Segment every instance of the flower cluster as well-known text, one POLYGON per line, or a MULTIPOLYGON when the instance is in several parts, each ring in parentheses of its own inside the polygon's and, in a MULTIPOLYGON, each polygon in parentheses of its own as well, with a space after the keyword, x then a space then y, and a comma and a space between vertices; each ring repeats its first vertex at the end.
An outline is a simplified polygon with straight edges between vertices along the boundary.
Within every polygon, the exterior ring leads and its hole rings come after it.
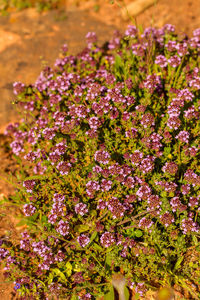
MULTIPOLYGON (((200 29, 194 31, 192 38, 176 36, 174 25, 167 24, 159 29, 147 27, 141 35, 136 26, 129 25, 124 36, 117 31, 107 45, 98 48, 96 34, 90 31, 86 37, 87 47, 76 56, 68 55, 67 45, 64 45, 60 57, 56 61, 53 68, 45 67, 34 84, 28 87, 16 81, 14 85, 14 93, 20 108, 27 114, 20 122, 8 126, 5 133, 10 139, 10 148, 25 169, 17 176, 17 195, 12 200, 22 206, 28 229, 15 244, 5 236, 0 242, 0 257, 4 265, 5 275, 14 282, 14 288, 20 296, 36 299, 49 299, 51 293, 59 298, 65 298, 75 293, 81 299, 96 299, 105 292, 112 274, 122 269, 130 287, 142 297, 146 295, 146 282, 164 283, 163 278, 178 276, 171 259, 185 254, 190 247, 196 247, 199 241, 200 221, 200 175, 199 162, 200 78, 200 29)), ((198 280, 191 274, 196 272, 197 267, 191 266, 183 268, 181 276, 198 285, 198 280)))

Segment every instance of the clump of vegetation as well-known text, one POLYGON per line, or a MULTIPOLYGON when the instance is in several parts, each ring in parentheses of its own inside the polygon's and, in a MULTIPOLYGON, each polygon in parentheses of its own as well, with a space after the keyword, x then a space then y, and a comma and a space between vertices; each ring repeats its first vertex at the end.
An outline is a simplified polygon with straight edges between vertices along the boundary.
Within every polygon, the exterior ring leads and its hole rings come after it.
POLYGON ((22 113, 21 122, 8 125, 5 134, 13 139, 10 145, 14 156, 21 166, 21 170, 16 176, 16 194, 9 200, 21 208, 23 217, 19 225, 27 224, 27 229, 21 235, 21 240, 17 244, 5 239, 1 239, 0 256, 4 265, 5 275, 8 279, 14 281, 15 287, 22 299, 50 299, 55 296, 73 299, 97 299, 104 294, 106 299, 114 299, 112 283, 117 284, 120 292, 124 287, 126 300, 133 288, 138 297, 143 297, 148 289, 156 289, 164 285, 178 285, 187 289, 191 299, 198 299, 200 295, 199 279, 200 275, 199 260, 188 263, 187 258, 188 249, 199 255, 200 195, 200 99, 200 29, 196 29, 191 38, 185 37, 180 38, 175 32, 175 27, 167 23, 162 29, 148 28, 141 32, 134 26, 129 25, 123 37, 117 30, 112 39, 102 47, 98 47, 96 33, 90 32, 86 35, 87 47, 76 56, 69 55, 66 44, 62 50, 62 57, 56 60, 54 68, 45 67, 34 84, 27 86, 19 82, 14 83, 16 102, 22 113), (120 273, 126 281, 119 282, 120 273))
POLYGON ((6 14, 7 11, 14 8, 21 10, 26 8, 33 7, 37 8, 38 11, 43 11, 51 9, 55 9, 59 8, 63 1, 61 0, 0 0, 0 10, 2 14, 6 14))

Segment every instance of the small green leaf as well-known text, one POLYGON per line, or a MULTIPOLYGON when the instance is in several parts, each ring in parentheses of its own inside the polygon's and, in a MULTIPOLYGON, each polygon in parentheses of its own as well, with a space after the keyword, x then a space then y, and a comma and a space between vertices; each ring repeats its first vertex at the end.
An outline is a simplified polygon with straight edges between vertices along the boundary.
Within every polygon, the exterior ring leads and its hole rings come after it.
POLYGON ((166 197, 167 196, 167 192, 165 191, 163 191, 159 194, 163 197, 166 197))
POLYGON ((94 239, 95 241, 95 239, 97 236, 97 232, 95 232, 97 231, 93 232, 93 235, 92 233, 90 240, 90 244, 94 239))
POLYGON ((34 175, 32 176, 26 177, 24 180, 24 181, 29 180, 43 180, 48 178, 48 176, 46 175, 34 175))
POLYGON ((18 227, 28 224, 27 223, 27 219, 23 219, 17 224, 15 225, 18 227))
POLYGON ((78 300, 78 296, 74 295, 73 294, 70 300, 78 300))
POLYGON ((100 247, 97 243, 93 243, 92 247, 97 250, 102 251, 103 250, 102 247, 100 247))
POLYGON ((51 284, 53 280, 54 277, 52 273, 50 273, 48 279, 48 284, 51 284))
POLYGON ((74 228, 75 231, 81 233, 89 230, 90 229, 89 225, 76 225, 74 228))
POLYGON ((69 278, 70 275, 71 277, 72 271, 72 266, 70 262, 67 262, 65 266, 66 269, 65 272, 69 278))
POLYGON ((180 266, 184 258, 184 256, 180 256, 182 257, 179 257, 175 265, 174 270, 177 270, 180 266))
POLYGON ((144 234, 143 233, 141 230, 137 229, 135 232, 135 236, 139 238, 140 237, 144 234))
POLYGON ((135 299, 138 300, 140 299, 140 294, 138 293, 135 294, 135 299))
POLYGON ((135 235, 135 229, 133 228, 128 228, 130 229, 126 229, 125 232, 130 238, 133 238, 135 235))
POLYGON ((130 296, 130 294, 128 289, 125 285, 124 293, 125 295, 125 300, 129 300, 130 296))
POLYGON ((19 156, 18 156, 14 154, 13 155, 13 156, 19 165, 20 163, 21 165, 21 161, 22 161, 19 156))
POLYGON ((198 245, 198 241, 196 236, 194 235, 192 235, 192 237, 193 241, 196 246, 198 245))
POLYGON ((52 270, 58 277, 64 281, 68 281, 67 280, 63 272, 62 272, 57 268, 56 268, 52 270))
POLYGON ((164 149, 164 153, 167 155, 171 153, 171 147, 165 147, 164 149))
POLYGON ((107 294, 104 295, 104 300, 115 300, 114 292, 114 288, 112 286, 110 290, 107 294))

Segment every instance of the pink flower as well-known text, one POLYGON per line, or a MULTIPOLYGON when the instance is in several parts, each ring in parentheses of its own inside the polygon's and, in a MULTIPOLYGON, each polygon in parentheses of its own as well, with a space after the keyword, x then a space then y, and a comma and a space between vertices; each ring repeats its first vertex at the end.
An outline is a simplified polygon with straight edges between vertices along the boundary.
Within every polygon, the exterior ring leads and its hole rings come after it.
POLYGON ((105 232, 104 235, 103 233, 100 239, 100 241, 103 247, 104 246, 106 248, 107 248, 113 245, 116 241, 116 240, 113 234, 109 232, 105 232))
POLYGON ((90 238, 84 234, 81 234, 77 239, 77 240, 81 247, 85 247, 88 243, 89 245, 90 239, 90 238))
POLYGON ((87 213, 88 213, 87 205, 83 203, 79 203, 75 205, 75 211, 76 213, 81 215, 82 216, 87 213))

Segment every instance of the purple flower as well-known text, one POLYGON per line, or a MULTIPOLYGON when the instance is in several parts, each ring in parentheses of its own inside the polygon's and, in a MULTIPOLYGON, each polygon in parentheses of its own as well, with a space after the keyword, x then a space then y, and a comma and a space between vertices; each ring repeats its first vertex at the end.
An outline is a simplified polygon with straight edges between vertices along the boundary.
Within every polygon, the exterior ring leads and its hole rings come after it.
POLYGON ((42 133, 43 133, 44 138, 49 140, 50 138, 50 140, 54 138, 55 136, 55 130, 52 128, 45 128, 42 133))
POLYGON ((111 211, 113 219, 120 218, 124 216, 124 213, 126 209, 125 208, 116 197, 111 197, 113 198, 109 199, 108 204, 107 206, 110 211, 111 211))
POLYGON ((187 209, 187 206, 183 205, 180 200, 179 197, 174 197, 170 200, 170 204, 172 208, 172 211, 175 212, 178 210, 183 211, 187 209))
POLYGON ((91 117, 91 119, 90 117, 88 122, 89 124, 91 129, 98 129, 98 128, 101 124, 100 120, 96 117, 91 117))
POLYGON ((144 282, 139 282, 141 283, 138 283, 135 289, 136 293, 138 293, 142 298, 144 296, 147 291, 147 287, 146 289, 144 282))
POLYGON ((200 37, 200 28, 198 28, 193 31, 193 36, 198 37, 200 37))
POLYGON ((102 179, 101 185, 101 189, 103 192, 108 191, 112 188, 112 181, 110 180, 102 179))
POLYGON ((81 215, 82 216, 87 213, 88 213, 88 209, 86 204, 82 203, 79 203, 75 205, 75 211, 76 213, 81 215))
POLYGON ((20 289, 21 285, 18 283, 16 283, 16 285, 14 287, 15 290, 20 289))
POLYGON ((90 238, 84 234, 81 234, 77 239, 77 240, 81 247, 85 247, 88 243, 89 245, 90 239, 90 238))
POLYGON ((44 174, 44 173, 47 168, 47 166, 42 166, 41 163, 42 162, 38 162, 33 169, 33 172, 36 174, 42 174, 40 175, 44 174))
POLYGON ((139 170, 142 171, 143 175, 144 174, 151 172, 154 168, 154 164, 153 162, 155 159, 155 157, 152 157, 148 155, 147 158, 143 159, 140 164, 139 166, 139 170))
POLYGON ((145 217, 143 217, 139 222, 139 227, 144 228, 148 228, 149 229, 154 223, 150 220, 145 217))
POLYGON ((173 129, 177 130, 181 125, 181 121, 177 116, 173 116, 169 118, 167 122, 167 126, 171 129, 173 129))
POLYGON ((23 207, 24 214, 27 216, 31 216, 35 213, 36 209, 32 204, 25 204, 23 207))
POLYGON ((69 225, 67 221, 60 220, 57 227, 56 226, 56 231, 62 235, 65 236, 68 234, 69 234, 69 225))
POLYGON ((193 219, 189 217, 188 219, 183 219, 181 223, 181 228, 184 234, 186 234, 192 232, 197 232, 198 234, 200 227, 199 229, 199 225, 195 222, 192 220, 193 219))
POLYGON ((71 165, 72 167, 71 163, 68 163, 64 161, 62 161, 58 163, 56 167, 62 176, 63 175, 68 175, 68 174, 70 170, 71 165))
POLYGON ((132 138, 132 139, 137 137, 137 132, 139 131, 135 128, 131 127, 131 129, 127 131, 125 131, 125 134, 126 138, 132 138))
POLYGON ((19 155, 20 152, 24 152, 23 145, 21 142, 14 141, 10 144, 10 148, 11 147, 14 154, 19 155))
POLYGON ((157 64, 162 68, 166 67, 168 65, 166 57, 162 55, 158 55, 156 58, 155 63, 157 64))
POLYGON ((82 296, 78 296, 79 300, 84 300, 91 299, 91 295, 92 294, 88 293, 82 296))
POLYGON ((116 241, 116 240, 113 234, 109 232, 104 232, 106 233, 103 233, 100 239, 100 241, 103 247, 107 248, 113 245, 116 241))
POLYGON ((183 143, 188 143, 189 141, 189 133, 186 131, 180 131, 178 135, 174 137, 177 139, 178 139, 183 143))
POLYGON ((144 200, 148 199, 151 194, 151 190, 152 191, 148 184, 145 184, 141 186, 136 193, 136 194, 139 198, 140 202, 142 200, 144 200))
POLYGON ((27 180, 23 182, 23 186, 26 188, 27 192, 32 193, 33 191, 33 189, 36 183, 34 180, 27 180))
POLYGON ((163 27, 164 30, 170 33, 171 32, 175 32, 175 26, 171 24, 165 24, 163 27))
POLYGON ((197 77, 193 79, 194 80, 189 81, 189 86, 191 87, 199 90, 200 88, 200 77, 197 77))
POLYGON ((168 42, 165 46, 168 50, 169 51, 171 52, 176 51, 177 47, 176 49, 177 43, 176 41, 170 41, 172 40, 168 41, 168 42))
POLYGON ((162 169, 164 173, 166 172, 170 174, 175 175, 177 173, 178 169, 178 167, 176 163, 174 162, 167 162, 163 167, 162 169))
POLYGON ((25 91, 25 85, 23 83, 19 82, 14 82, 13 85, 13 91, 15 95, 17 95, 25 91))
POLYGON ((127 29, 125 32, 125 36, 129 36, 133 38, 137 35, 137 30, 136 26, 130 25, 129 26, 128 24, 127 29))
POLYGON ((89 49, 91 49, 93 45, 93 44, 97 42, 97 37, 95 32, 88 32, 86 35, 86 39, 88 46, 89 49))
POLYGON ((168 59, 169 64, 173 67, 175 68, 175 67, 179 66, 181 62, 181 58, 176 55, 172 56, 172 57, 168 59))
POLYGON ((68 50, 68 45, 67 44, 63 44, 62 49, 61 49, 64 55, 65 53, 66 55, 66 53, 68 50))
POLYGON ((100 190, 100 186, 98 182, 99 181, 90 181, 86 184, 87 190, 86 188, 86 192, 90 197, 90 195, 92 196, 94 192, 100 190))
POLYGON ((3 248, 0 248, 0 258, 1 260, 6 257, 9 253, 9 251, 3 248))
POLYGON ((106 202, 101 199, 99 199, 97 207, 97 209, 100 209, 101 210, 106 208, 107 204, 107 202, 106 202))
POLYGON ((167 210, 167 212, 160 216, 160 220, 162 224, 163 223, 164 226, 167 227, 173 223, 174 222, 174 218, 172 214, 170 214, 167 210))

